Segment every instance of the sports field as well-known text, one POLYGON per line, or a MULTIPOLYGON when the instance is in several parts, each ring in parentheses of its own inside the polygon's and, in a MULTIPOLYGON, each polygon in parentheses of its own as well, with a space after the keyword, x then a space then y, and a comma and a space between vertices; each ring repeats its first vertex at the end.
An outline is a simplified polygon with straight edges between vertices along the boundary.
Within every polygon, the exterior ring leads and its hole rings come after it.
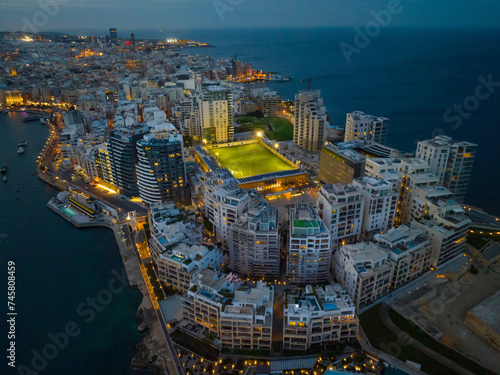
POLYGON ((234 177, 240 178, 278 171, 296 169, 288 164, 259 143, 242 145, 220 148, 213 148, 208 150, 214 157, 220 166, 230 170, 234 177))

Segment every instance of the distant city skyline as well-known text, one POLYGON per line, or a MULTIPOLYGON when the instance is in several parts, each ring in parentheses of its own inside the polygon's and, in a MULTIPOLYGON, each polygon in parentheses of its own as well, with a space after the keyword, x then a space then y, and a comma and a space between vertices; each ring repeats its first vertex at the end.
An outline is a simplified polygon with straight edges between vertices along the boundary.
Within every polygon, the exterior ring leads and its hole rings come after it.
POLYGON ((479 3, 462 0, 456 0, 452 4, 445 0, 430 1, 394 0, 317 0, 313 2, 306 2, 298 0, 276 0, 269 2, 262 0, 163 0, 146 0, 141 2, 112 0, 104 2, 93 0, 23 0, 0 0, 0 22, 2 31, 22 30, 26 32, 26 20, 35 24, 39 31, 66 31, 82 29, 106 29, 113 27, 125 29, 226 28, 312 27, 346 27, 363 26, 373 19, 373 13, 385 10, 392 6, 402 10, 390 18, 389 27, 498 27, 500 23, 500 2, 492 0, 484 0, 479 3))

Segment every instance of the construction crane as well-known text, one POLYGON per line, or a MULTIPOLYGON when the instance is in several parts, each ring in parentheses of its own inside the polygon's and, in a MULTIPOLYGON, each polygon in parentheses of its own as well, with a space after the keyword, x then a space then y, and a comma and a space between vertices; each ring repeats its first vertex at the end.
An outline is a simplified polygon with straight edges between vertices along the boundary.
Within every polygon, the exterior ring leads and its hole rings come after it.
POLYGON ((307 81, 308 83, 308 91, 310 91, 311 78, 306 78, 308 79, 303 79, 299 82, 302 82, 307 81))

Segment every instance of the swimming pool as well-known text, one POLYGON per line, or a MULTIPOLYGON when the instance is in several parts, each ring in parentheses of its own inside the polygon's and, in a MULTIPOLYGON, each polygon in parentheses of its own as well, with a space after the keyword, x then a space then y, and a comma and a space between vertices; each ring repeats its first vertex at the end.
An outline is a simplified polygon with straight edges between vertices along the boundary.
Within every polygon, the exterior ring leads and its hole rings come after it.
POLYGON ((328 311, 331 310, 336 310, 337 308, 337 307, 336 303, 331 302, 329 303, 325 303, 323 304, 324 310, 328 311))
POLYGON ((63 206, 62 211, 65 213, 70 216, 73 216, 78 214, 75 211, 68 207, 64 207, 63 206))
POLYGON ((176 261, 180 262, 184 259, 176 255, 174 255, 170 258, 176 261))
POLYGON ((215 296, 214 295, 206 291, 201 291, 200 293, 201 295, 210 299, 211 299, 215 296))

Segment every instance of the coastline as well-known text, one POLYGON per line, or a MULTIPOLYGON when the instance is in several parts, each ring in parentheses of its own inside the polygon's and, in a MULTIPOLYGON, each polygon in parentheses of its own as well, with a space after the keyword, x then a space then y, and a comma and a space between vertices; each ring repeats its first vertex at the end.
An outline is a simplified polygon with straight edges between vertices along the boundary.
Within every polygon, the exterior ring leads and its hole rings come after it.
MULTIPOLYGON (((136 344, 136 353, 134 357, 130 359, 129 366, 133 374, 147 374, 164 375, 175 374, 176 372, 174 364, 164 338, 161 326, 159 322, 147 290, 133 243, 126 239, 121 232, 121 225, 114 219, 108 219, 85 222, 75 220, 70 216, 65 214, 58 209, 51 199, 47 204, 47 207, 54 212, 77 228, 83 228, 102 227, 110 229, 113 233, 126 273, 130 288, 134 289, 138 288, 142 295, 142 300, 137 309, 136 316, 136 322, 139 331, 149 330, 140 342, 136 344)), ((37 176, 46 183, 62 191, 66 190, 66 184, 60 181, 54 181, 37 167, 37 176)))

